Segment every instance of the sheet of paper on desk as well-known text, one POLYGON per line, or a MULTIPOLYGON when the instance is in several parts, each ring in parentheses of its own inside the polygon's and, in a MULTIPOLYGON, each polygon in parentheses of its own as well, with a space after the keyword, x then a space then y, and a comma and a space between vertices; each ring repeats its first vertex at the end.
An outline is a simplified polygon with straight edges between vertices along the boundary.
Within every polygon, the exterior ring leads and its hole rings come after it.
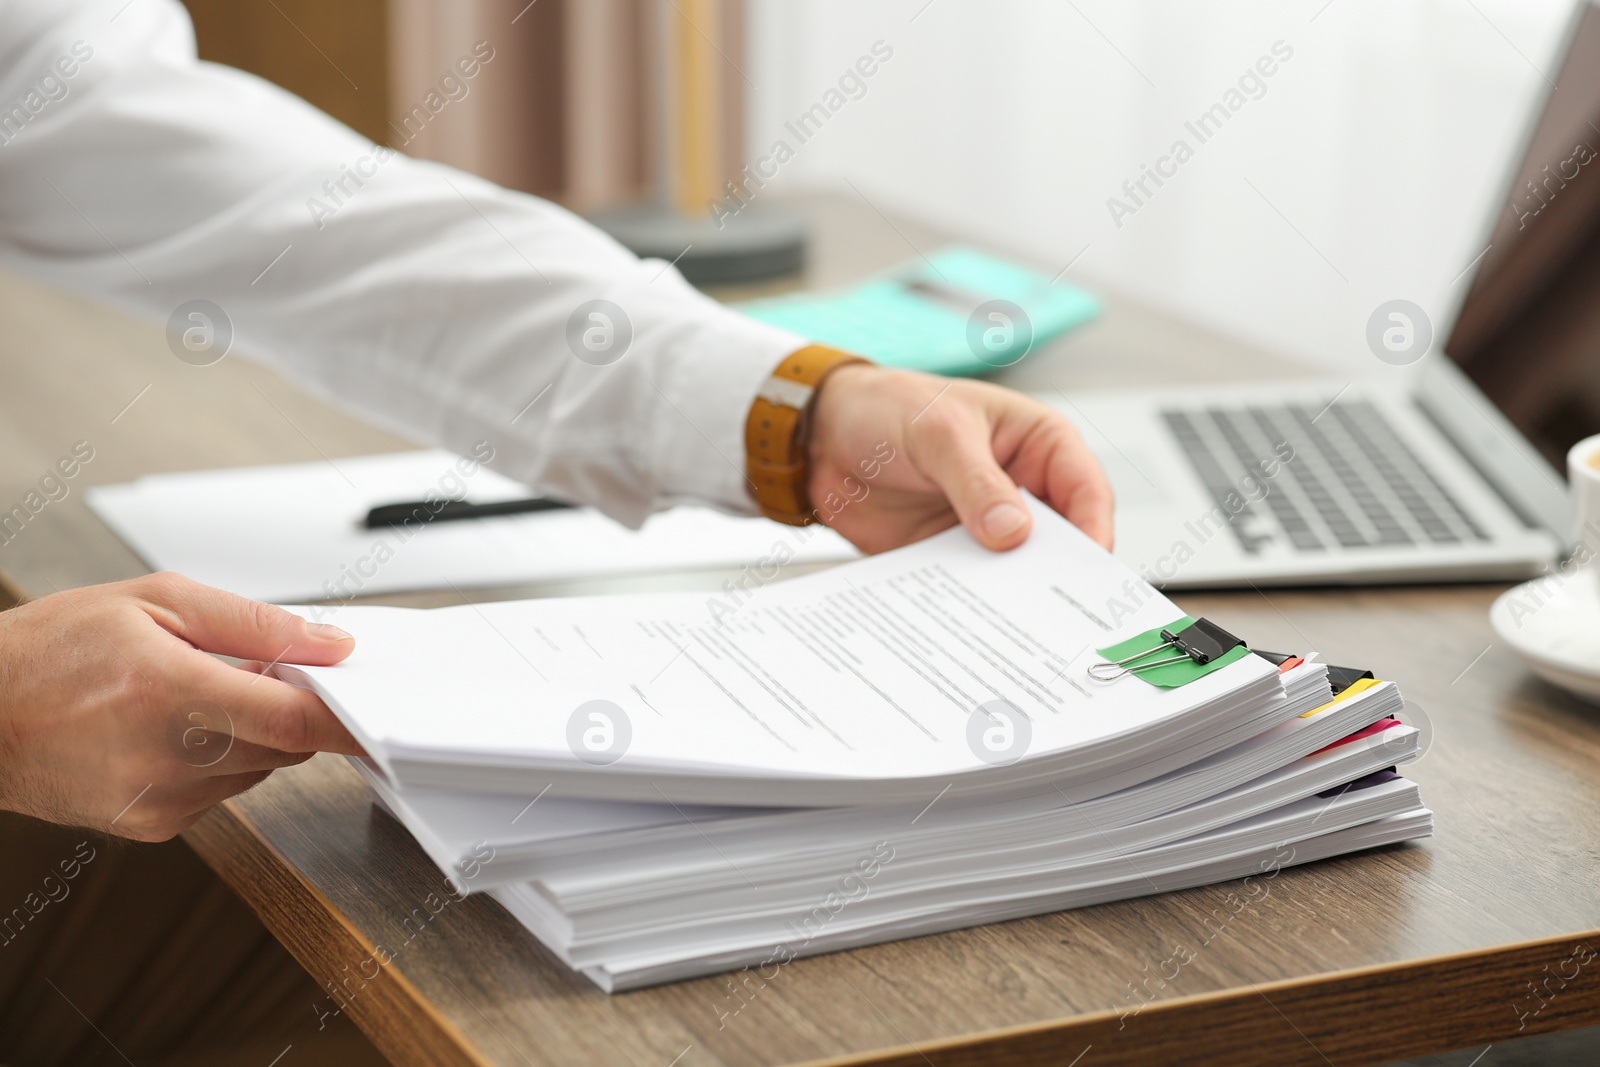
POLYGON ((178 571, 206 584, 265 601, 301 601, 457 586, 463 588, 605 576, 745 566, 788 556, 801 563, 851 559, 859 553, 830 529, 786 527, 764 519, 735 517, 704 508, 682 507, 653 516, 640 531, 630 530, 590 508, 441 523, 415 531, 363 529, 360 522, 371 506, 424 499, 429 492, 458 496, 464 483, 469 502, 525 498, 528 489, 483 467, 462 478, 454 455, 441 451, 421 451, 300 464, 155 475, 131 483, 89 489, 88 505, 154 569, 178 571))

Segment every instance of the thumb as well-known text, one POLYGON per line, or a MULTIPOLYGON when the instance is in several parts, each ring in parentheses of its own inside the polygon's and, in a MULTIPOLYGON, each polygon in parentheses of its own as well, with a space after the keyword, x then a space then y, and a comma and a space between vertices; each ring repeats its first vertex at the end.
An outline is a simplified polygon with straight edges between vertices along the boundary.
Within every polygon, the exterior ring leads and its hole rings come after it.
POLYGON ((354 648, 354 637, 337 627, 310 622, 282 608, 240 597, 173 574, 159 574, 138 580, 140 598, 155 611, 151 613, 165 629, 203 651, 247 660, 278 661, 310 665, 332 665, 346 658, 354 648))
POLYGON ((958 416, 935 423, 920 443, 918 467, 944 492, 961 523, 979 543, 992 550, 1009 550, 1026 541, 1033 522, 1012 479, 995 460, 988 422, 974 416, 958 416))

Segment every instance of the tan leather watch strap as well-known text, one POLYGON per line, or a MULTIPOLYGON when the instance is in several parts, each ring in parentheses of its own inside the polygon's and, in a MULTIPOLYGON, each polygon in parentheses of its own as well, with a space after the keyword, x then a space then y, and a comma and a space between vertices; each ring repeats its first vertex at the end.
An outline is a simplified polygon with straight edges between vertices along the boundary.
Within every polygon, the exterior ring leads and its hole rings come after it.
POLYGON ((815 389, 830 372, 843 364, 869 362, 858 356, 822 345, 809 345, 787 355, 763 384, 750 409, 745 426, 746 466, 759 510, 769 518, 792 525, 806 525, 814 522, 808 490, 807 433, 808 416, 815 389))

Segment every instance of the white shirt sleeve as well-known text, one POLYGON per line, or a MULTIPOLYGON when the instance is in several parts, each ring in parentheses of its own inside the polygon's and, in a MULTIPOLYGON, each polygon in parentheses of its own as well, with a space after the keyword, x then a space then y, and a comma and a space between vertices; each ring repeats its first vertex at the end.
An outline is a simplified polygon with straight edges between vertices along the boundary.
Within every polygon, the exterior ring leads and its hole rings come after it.
POLYGON ((753 510, 743 469, 743 423, 752 398, 775 365, 804 340, 729 311, 694 291, 665 262, 640 260, 559 206, 373 144, 298 99, 249 74, 198 61, 187 13, 173 0, 10 0, 0 18, 0 264, 165 322, 187 301, 210 300, 232 325, 232 352, 267 362, 318 393, 406 436, 468 453, 481 440, 495 448, 494 466, 524 482, 597 506, 630 525, 670 503, 696 500, 743 512, 753 510), (592 300, 608 301, 624 314, 595 320, 579 310, 592 300))

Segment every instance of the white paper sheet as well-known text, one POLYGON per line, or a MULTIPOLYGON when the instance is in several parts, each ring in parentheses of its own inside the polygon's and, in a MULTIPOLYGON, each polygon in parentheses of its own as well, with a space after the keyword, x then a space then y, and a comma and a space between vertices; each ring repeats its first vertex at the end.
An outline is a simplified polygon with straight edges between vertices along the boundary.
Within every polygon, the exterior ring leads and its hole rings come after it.
POLYGON ((709 930, 693 929, 677 940, 665 929, 657 936, 625 938, 602 944, 584 944, 575 937, 565 915, 531 885, 504 886, 491 892, 527 928, 571 966, 579 967, 608 993, 746 966, 752 969, 797 957, 1250 876, 1258 879, 1252 898, 1285 867, 1433 834, 1432 812, 1421 806, 1414 784, 1401 780, 1327 800, 1312 798, 1201 835, 1130 854, 1070 861, 1053 868, 1001 875, 980 886, 978 878, 907 895, 873 891, 849 897, 843 908, 836 905, 850 886, 802 911, 791 908, 757 921, 718 923, 709 930))
MULTIPOLYGON (((473 870, 472 891, 536 879, 570 913, 586 899, 663 898, 675 893, 695 894, 746 877, 766 889, 815 872, 845 870, 877 840, 893 839, 904 872, 919 857, 942 856, 959 867, 988 850, 1013 848, 1031 842, 1047 845, 1054 854, 1127 851, 1198 832, 1191 817, 1216 826, 1410 759, 1415 754, 1417 730, 1399 725, 1383 735, 1361 739, 1303 758, 1187 805, 1173 805, 1177 792, 1168 778, 1081 805, 1068 805, 1055 793, 963 807, 960 800, 941 799, 926 819, 904 806, 789 811, 776 815, 749 809, 684 809, 684 815, 665 805, 629 805, 551 797, 528 801, 411 790, 399 793, 377 780, 371 783, 384 805, 406 826, 447 876, 473 870), (1181 810, 1186 814, 1174 823, 1170 813, 1181 810), (520 831, 521 843, 504 840, 520 831), (473 863, 491 854, 493 863, 473 863)), ((1222 766, 1201 777, 1230 785, 1222 766)))
POLYGON ((549 775, 556 793, 664 802, 657 777, 676 785, 678 802, 774 804, 862 802, 844 798, 803 801, 779 788, 781 781, 859 785, 881 799, 885 782, 916 782, 990 772, 988 779, 1036 760, 1069 758, 1084 777, 1122 757, 1148 763, 1166 749, 1182 748, 1283 701, 1283 687, 1272 664, 1250 656, 1176 689, 1160 689, 1131 676, 1107 686, 1086 677, 1097 647, 1173 622, 1183 613, 1064 520, 1034 501, 1035 529, 1027 544, 1009 553, 989 553, 958 529, 887 554, 736 596, 694 594, 548 599, 416 611, 352 606, 318 614, 357 635, 357 650, 344 664, 329 668, 280 667, 280 673, 316 688, 399 785, 422 784, 422 764, 459 769, 436 784, 516 790, 549 775), (684 785, 720 777, 763 785, 710 794, 684 785), (481 771, 493 767, 528 767, 528 776, 503 786, 481 771), (989 710, 998 700, 1013 713, 1002 723, 989 710))
POLYGON ((336 599, 398 591, 475 587, 617 575, 759 565, 785 559, 805 563, 844 560, 859 555, 847 541, 824 527, 797 528, 696 507, 680 507, 654 516, 635 532, 590 508, 432 524, 417 531, 362 529, 360 520, 375 505, 422 500, 428 492, 478 502, 525 498, 527 488, 443 451, 423 451, 300 464, 155 475, 127 484, 91 488, 87 504, 154 569, 177 571, 206 584, 267 602, 336 599))

